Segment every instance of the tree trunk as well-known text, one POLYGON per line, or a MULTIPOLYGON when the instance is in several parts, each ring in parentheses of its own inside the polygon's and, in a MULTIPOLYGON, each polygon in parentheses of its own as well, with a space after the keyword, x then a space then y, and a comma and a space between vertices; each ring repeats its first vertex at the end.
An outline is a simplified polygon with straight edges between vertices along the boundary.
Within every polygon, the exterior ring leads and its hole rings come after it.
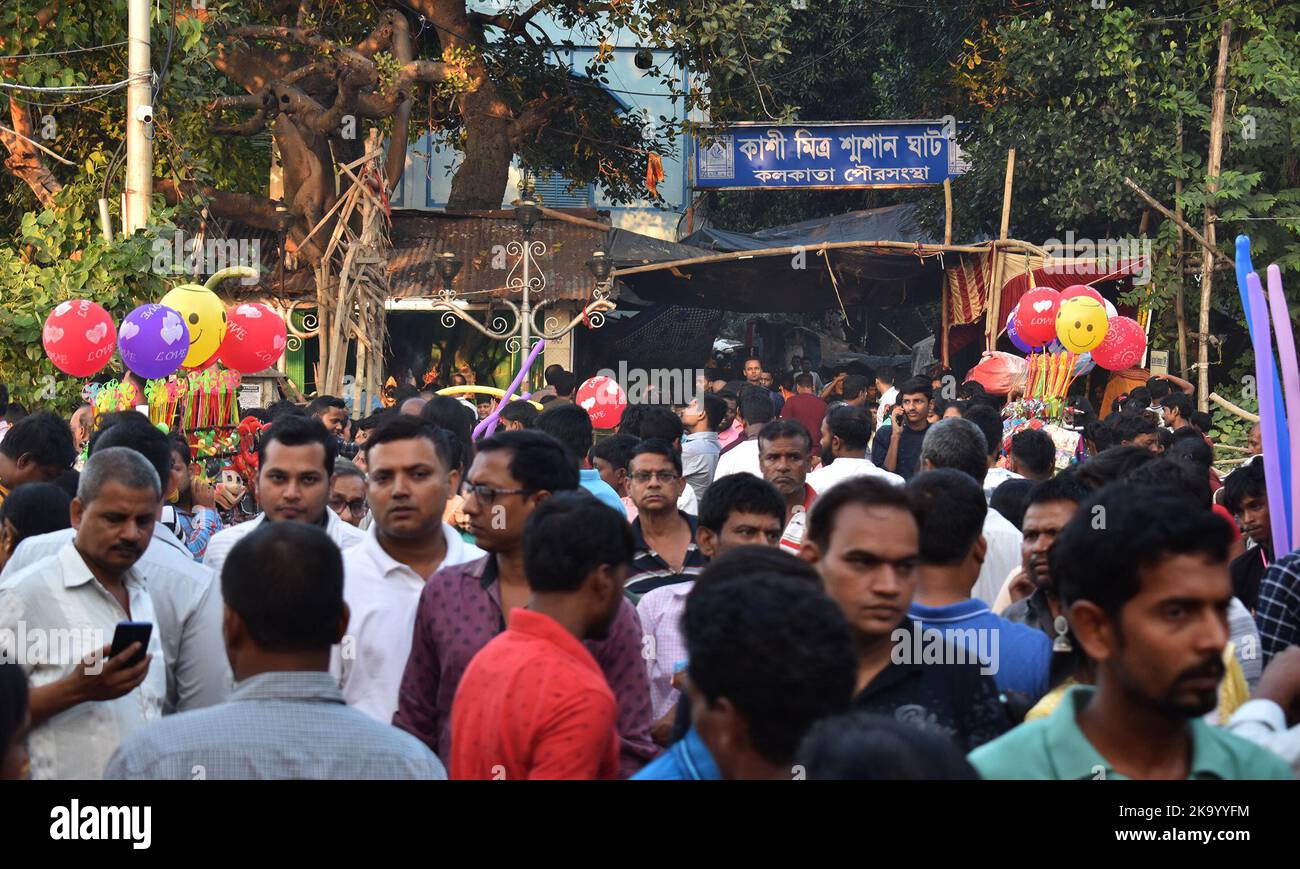
POLYGON ((509 129, 512 119, 496 93, 496 87, 485 77, 477 89, 461 96, 461 109, 466 135, 464 151, 465 159, 455 172, 447 205, 447 210, 495 210, 502 206, 514 151, 509 135, 509 129))
POLYGON ((0 129, 0 140, 10 153, 4 162, 5 168, 29 187, 43 207, 51 207, 57 194, 63 186, 45 163, 38 149, 27 139, 37 139, 37 132, 33 127, 30 113, 24 104, 11 97, 10 102, 11 125, 12 133, 0 129))

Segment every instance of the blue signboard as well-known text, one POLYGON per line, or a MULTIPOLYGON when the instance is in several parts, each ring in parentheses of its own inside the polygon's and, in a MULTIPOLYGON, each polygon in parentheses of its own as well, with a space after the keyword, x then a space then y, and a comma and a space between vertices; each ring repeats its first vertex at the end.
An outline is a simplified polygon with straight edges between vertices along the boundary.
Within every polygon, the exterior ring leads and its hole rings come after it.
POLYGON ((957 125, 950 117, 939 120, 896 121, 782 125, 736 124, 716 133, 710 144, 695 141, 694 187, 711 189, 734 188, 816 188, 911 187, 939 184, 964 172, 969 166, 954 139, 957 125))

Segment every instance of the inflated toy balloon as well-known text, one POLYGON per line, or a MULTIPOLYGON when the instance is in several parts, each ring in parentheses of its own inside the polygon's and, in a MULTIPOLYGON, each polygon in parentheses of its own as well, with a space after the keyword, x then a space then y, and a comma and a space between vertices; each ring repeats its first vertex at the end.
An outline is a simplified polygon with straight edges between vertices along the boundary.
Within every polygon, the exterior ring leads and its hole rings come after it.
POLYGON ((100 371, 110 360, 116 345, 116 331, 112 317, 100 304, 87 300, 71 300, 60 303, 48 316, 42 330, 42 344, 50 360, 60 371, 78 378, 88 377, 100 371))
POLYGON ((1016 326, 1020 338, 1026 343, 1032 346, 1040 346, 1048 343, 1056 337, 1056 315, 1060 302, 1060 294, 1051 288, 1036 287, 1025 293, 1019 301, 1016 326))
POLYGON ((1139 363, 1146 349, 1146 336, 1140 325, 1129 317, 1114 317, 1109 322, 1109 328, 1101 343, 1091 351, 1095 363, 1106 370, 1117 371, 1129 368, 1139 363))
POLYGON ((146 304, 136 308, 124 318, 118 333, 120 355, 127 368, 147 380, 163 378, 179 369, 190 348, 189 332, 180 313, 162 304, 146 304))
POLYGON ((1077 284, 1064 288, 1060 293, 1062 304, 1066 300, 1082 296, 1086 296, 1091 297, 1104 304, 1105 300, 1097 290, 1090 286, 1082 284, 1077 284))
POLYGON ((220 360, 225 367, 246 374, 257 372, 274 365, 283 353, 287 338, 286 328, 283 319, 266 305, 259 303, 241 303, 233 308, 229 315, 227 334, 220 351, 220 360))
POLYGON ((1034 349, 1019 336, 1015 322, 1016 314, 1017 316, 1018 306, 1009 314, 1006 325, 1006 331, 1009 339, 1013 345, 1023 353, 1031 353, 1034 349))
POLYGON ((179 312, 184 319, 189 331, 190 349, 182 364, 186 368, 200 367, 205 361, 215 357, 225 337, 227 326, 225 306, 212 289, 225 279, 231 277, 256 277, 258 272, 250 267, 239 266, 222 270, 213 275, 203 284, 183 284, 175 287, 164 296, 160 303, 179 312))
POLYGON ((1104 304, 1098 300, 1086 295, 1080 295, 1062 302, 1058 310, 1056 322, 1056 336, 1066 350, 1076 354, 1090 351, 1100 344, 1108 331, 1108 320, 1104 304))
POLYGON ((584 382, 577 390, 575 400, 578 405, 586 410, 592 422, 594 428, 604 430, 612 429, 617 426, 627 405, 626 395, 615 380, 606 376, 595 376, 584 382))

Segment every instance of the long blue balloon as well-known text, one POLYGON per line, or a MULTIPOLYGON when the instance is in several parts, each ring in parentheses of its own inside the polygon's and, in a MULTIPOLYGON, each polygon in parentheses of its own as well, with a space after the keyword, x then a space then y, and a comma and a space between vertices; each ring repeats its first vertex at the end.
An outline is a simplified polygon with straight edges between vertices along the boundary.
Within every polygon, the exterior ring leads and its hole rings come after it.
MULTIPOLYGON (((1294 508, 1291 495, 1291 479, 1292 473, 1290 444, 1287 436, 1286 417, 1281 385, 1277 376, 1270 332, 1266 328, 1263 335, 1258 334, 1250 316, 1249 286, 1248 277, 1254 271, 1251 259, 1250 238, 1245 235, 1238 235, 1235 241, 1235 263, 1238 286, 1243 310, 1256 356, 1263 354, 1273 371, 1272 382, 1272 420, 1275 432, 1284 433, 1277 441, 1276 449, 1282 478, 1281 495, 1285 516, 1291 516, 1294 508)), ((1275 554, 1279 556, 1287 553, 1275 547, 1275 554)), ((1258 389, 1262 392, 1266 384, 1257 383, 1258 389)), ((1261 412, 1264 405, 1261 394, 1261 412)))
POLYGON ((1267 303, 1257 274, 1252 272, 1248 277, 1248 298, 1247 317, 1254 335, 1260 335, 1271 345, 1265 348, 1255 343, 1255 366, 1259 389, 1259 404, 1266 484, 1270 505, 1270 517, 1274 553, 1290 553, 1290 534, 1289 511, 1276 509, 1285 501, 1273 494, 1287 492, 1288 484, 1283 478, 1280 463, 1280 445, 1288 441, 1287 428, 1274 426, 1278 409, 1274 401, 1277 376, 1274 356, 1272 352, 1267 303))

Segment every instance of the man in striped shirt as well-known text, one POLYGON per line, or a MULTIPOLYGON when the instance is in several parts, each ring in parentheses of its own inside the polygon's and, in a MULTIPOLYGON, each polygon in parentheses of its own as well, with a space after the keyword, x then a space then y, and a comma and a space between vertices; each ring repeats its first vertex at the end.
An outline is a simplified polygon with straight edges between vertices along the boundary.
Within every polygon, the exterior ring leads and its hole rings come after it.
POLYGON ((627 582, 627 590, 634 595, 641 595, 656 588, 694 578, 708 560, 696 544, 697 520, 677 508, 677 501, 685 485, 680 457, 671 445, 661 440, 652 439, 641 442, 634 452, 629 465, 629 493, 639 513, 631 525, 635 541, 635 554, 627 582))

